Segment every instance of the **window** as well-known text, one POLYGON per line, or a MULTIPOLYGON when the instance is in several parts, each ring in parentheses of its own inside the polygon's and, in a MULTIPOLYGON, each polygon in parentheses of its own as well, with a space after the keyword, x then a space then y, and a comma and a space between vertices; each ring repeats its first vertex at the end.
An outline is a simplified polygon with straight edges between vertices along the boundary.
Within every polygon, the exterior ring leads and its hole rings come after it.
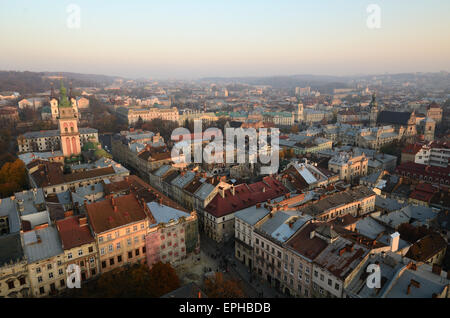
POLYGON ((116 248, 117 250, 121 248, 121 245, 119 241, 116 245, 116 248))
POLYGON ((40 287, 39 291, 41 295, 45 293, 45 288, 44 287, 40 287))
POLYGON ((122 257, 120 254, 117 258, 118 263, 121 263, 122 261, 122 257))
POLYGON ((11 289, 15 288, 14 281, 10 281, 9 283, 8 281, 8 288, 11 289))
POLYGON ((109 235, 108 233, 107 238, 108 241, 112 239, 112 235, 110 233, 109 235))
POLYGON ((64 272, 63 269, 59 269, 58 272, 59 275, 63 275, 64 272))
POLYGON ((36 268, 36 273, 41 273, 41 268, 39 267, 36 268))
POLYGON ((138 228, 136 224, 134 227, 133 225, 133 231, 137 231, 138 228))
POLYGON ((78 256, 82 256, 83 255, 83 251, 80 249, 78 252, 78 256))
POLYGON ((62 279, 60 281, 60 286, 63 287, 65 286, 65 281, 66 280, 62 279))
POLYGON ((62 265, 62 261, 60 260, 58 260, 57 263, 58 266, 61 266, 62 265))
POLYGON ((145 245, 142 249, 142 253, 145 254, 146 253, 146 249, 145 245))
POLYGON ((132 257, 132 252, 130 252, 132 251, 128 252, 128 258, 132 258, 133 256, 132 257))
POLYGON ((111 266, 114 265, 114 258, 110 258, 109 262, 110 260, 110 264, 111 266))
POLYGON ((139 242, 139 236, 135 236, 137 237, 134 237, 134 242, 137 243, 139 242))
POLYGON ((140 250, 138 249, 135 250, 135 254, 137 257, 140 253, 140 250))
POLYGON ((101 236, 100 235, 99 240, 100 243, 103 242, 103 237, 101 236))
POLYGON ((41 283, 43 281, 42 276, 38 276, 38 283, 41 283))
POLYGON ((332 286, 332 280, 330 279, 328 279, 328 285, 331 286, 332 286))
POLYGON ((320 280, 323 281, 324 280, 324 276, 322 273, 320 276, 320 280))
POLYGON ((93 247, 92 246, 88 248, 89 253, 92 253, 93 251, 93 247))
POLYGON ((132 242, 131 238, 128 238, 127 241, 127 245, 130 246, 132 242))
POLYGON ((126 234, 130 234, 130 228, 127 228, 126 230, 126 234))
POLYGON ((338 290, 340 289, 340 286, 337 282, 335 285, 335 289, 338 290))
POLYGON ((52 268, 52 264, 48 264, 47 267, 48 270, 51 270, 52 268))
POLYGON ((108 247, 109 252, 113 252, 113 246, 111 243, 108 247))
POLYGON ((52 279, 53 278, 53 274, 51 271, 49 274, 49 278, 52 279))
POLYGON ((145 226, 143 222, 140 226, 141 229, 144 229, 144 225, 145 226))
POLYGON ((106 261, 102 261, 102 268, 106 268, 106 261))
POLYGON ((19 282, 21 286, 22 285, 26 284, 26 281, 25 276, 24 278, 23 276, 19 278, 19 282))
POLYGON ((314 271, 314 276, 317 277, 318 277, 318 272, 316 271, 314 271))

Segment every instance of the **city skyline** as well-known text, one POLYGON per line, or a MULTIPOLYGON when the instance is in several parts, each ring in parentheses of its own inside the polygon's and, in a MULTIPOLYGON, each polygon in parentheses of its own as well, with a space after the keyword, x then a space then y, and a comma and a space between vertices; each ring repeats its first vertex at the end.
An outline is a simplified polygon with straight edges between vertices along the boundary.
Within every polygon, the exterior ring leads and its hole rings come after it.
POLYGON ((343 3, 323 0, 320 4, 303 1, 249 1, 242 3, 235 1, 195 1, 188 4, 181 1, 172 1, 163 3, 132 1, 125 3, 114 1, 90 3, 86 1, 61 1, 56 4, 49 1, 2 2, 0 11, 1 41, 6 44, 0 55, 0 69, 9 70, 89 73, 138 78, 166 79, 170 78, 191 79, 206 77, 282 76, 298 74, 345 76, 368 74, 450 71, 450 42, 445 34, 450 28, 450 23, 446 17, 450 4, 430 0, 425 8, 420 1, 399 2, 377 1, 350 1, 343 3), (366 7, 376 3, 380 9, 380 28, 370 29, 366 23, 370 15, 366 7), (80 27, 69 25, 78 7, 80 27))

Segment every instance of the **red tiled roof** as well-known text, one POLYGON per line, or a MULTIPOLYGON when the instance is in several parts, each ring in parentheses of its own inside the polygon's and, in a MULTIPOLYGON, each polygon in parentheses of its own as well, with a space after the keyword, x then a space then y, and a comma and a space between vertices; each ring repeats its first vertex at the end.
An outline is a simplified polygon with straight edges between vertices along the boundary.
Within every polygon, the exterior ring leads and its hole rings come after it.
POLYGON ((147 216, 144 205, 138 200, 134 194, 130 194, 113 198, 109 198, 105 200, 85 205, 89 217, 90 223, 95 233, 100 233, 119 227, 132 223, 144 220, 147 216))
POLYGON ((310 236, 311 232, 320 226, 325 223, 310 223, 295 234, 288 242, 287 245, 298 253, 306 257, 311 260, 313 260, 328 246, 327 242, 316 236, 314 236, 311 240, 310 236))
POLYGON ((410 178, 418 179, 422 176, 427 177, 432 177, 432 181, 424 180, 425 181, 434 182, 443 184, 444 183, 448 185, 450 182, 450 168, 448 167, 446 168, 434 166, 429 166, 412 162, 407 162, 400 165, 396 168, 397 173, 402 174, 408 176, 408 172, 410 178))
POLYGON ((85 225, 80 225, 80 216, 73 216, 65 219, 56 221, 56 225, 62 242, 63 248, 67 250, 76 247, 93 242, 94 240, 86 221, 85 225))
POLYGON ((434 194, 432 193, 431 193, 420 191, 415 190, 410 194, 409 198, 412 199, 424 202, 430 202, 430 201, 434 194))
POLYGON ((423 145, 416 143, 414 144, 408 144, 404 149, 403 147, 402 153, 412 154, 416 154, 422 149, 423 145))
POLYGON ((221 217, 235 212, 270 199, 273 199, 281 196, 289 192, 279 181, 272 177, 268 176, 263 179, 263 181, 251 184, 241 184, 233 188, 235 192, 233 196, 231 188, 224 191, 224 197, 221 196, 221 189, 204 210, 216 217, 221 217))

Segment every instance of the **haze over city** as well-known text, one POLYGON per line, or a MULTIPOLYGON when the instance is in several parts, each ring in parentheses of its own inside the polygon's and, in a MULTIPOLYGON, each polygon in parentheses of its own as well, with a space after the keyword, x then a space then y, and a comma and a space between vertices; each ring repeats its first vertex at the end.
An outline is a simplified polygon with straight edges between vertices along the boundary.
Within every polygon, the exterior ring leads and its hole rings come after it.
POLYGON ((450 29, 449 11, 450 2, 444 1, 289 1, 205 1, 201 0, 189 1, 174 0, 166 1, 3 1, 0 5, 0 40, 4 44, 0 53, 0 70, 61 71, 102 74, 131 77, 163 78, 198 78, 208 76, 260 76, 305 74, 342 75, 448 71, 450 67, 450 39, 442 34, 450 29), (367 25, 368 16, 367 7, 374 2, 380 7, 380 28, 371 29, 367 25), (67 22, 71 13, 66 10, 71 3, 79 7, 80 28, 69 28, 67 22))

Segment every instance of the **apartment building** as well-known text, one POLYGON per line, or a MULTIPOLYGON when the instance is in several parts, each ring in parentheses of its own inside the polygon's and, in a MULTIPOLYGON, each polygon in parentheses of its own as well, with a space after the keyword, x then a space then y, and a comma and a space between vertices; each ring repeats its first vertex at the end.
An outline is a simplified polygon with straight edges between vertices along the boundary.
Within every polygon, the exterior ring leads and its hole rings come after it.
POLYGON ((331 158, 328 164, 328 169, 333 172, 339 174, 339 179, 349 182, 358 179, 363 176, 366 176, 368 171, 368 159, 364 153, 356 155, 352 152, 342 152, 337 155, 331 158))
POLYGON ((64 173, 63 168, 63 164, 58 162, 52 162, 41 160, 34 160, 26 166, 30 183, 33 188, 42 188, 45 195, 64 192, 68 190, 74 190, 77 188, 96 184, 106 179, 129 175, 129 171, 121 165, 110 159, 103 158, 92 164, 82 165, 79 169, 73 168, 74 171, 70 173, 64 173))
POLYGON ((31 293, 30 281, 28 273, 27 262, 22 244, 22 241, 20 233, 13 233, 0 236, 0 298, 16 298, 29 297, 31 293))
POLYGON ((371 190, 364 186, 358 186, 351 189, 324 196, 317 201, 308 203, 299 209, 301 212, 311 216, 318 220, 325 221, 331 220, 341 216, 349 214, 356 217, 374 211, 375 207, 375 200, 376 194, 371 190))
POLYGON ((133 125, 141 119, 143 121, 150 121, 154 119, 159 119, 178 122, 179 118, 179 113, 176 107, 168 108, 142 108, 132 107, 128 108, 122 107, 118 107, 116 112, 120 119, 124 121, 129 125, 133 125))
POLYGON ((99 252, 100 273, 104 273, 127 264, 132 264, 144 262, 146 258, 146 236, 148 227, 150 222, 154 223, 154 219, 150 218, 148 212, 148 208, 144 201, 139 200, 135 194, 130 193, 126 195, 116 197, 108 196, 105 200, 85 205, 87 214, 99 252))
MULTIPOLYGON (((61 149, 61 135, 60 130, 46 130, 48 131, 43 131, 27 132, 17 137, 18 148, 19 153, 34 152, 43 152, 61 149)), ((98 130, 91 128, 79 128, 80 138, 80 142, 82 148, 87 142, 98 142, 98 130)))
POLYGON ((60 236, 64 253, 64 262, 67 269, 72 264, 80 267, 81 282, 91 279, 99 275, 99 263, 97 246, 88 224, 86 216, 69 216, 61 220, 56 221, 56 227, 60 236))
POLYGON ((253 260, 255 271, 259 277, 266 280, 272 286, 290 296, 292 287, 294 289, 294 273, 295 273, 293 260, 285 250, 285 243, 300 229, 307 225, 312 219, 310 216, 301 214, 296 210, 285 207, 280 210, 274 210, 256 224, 254 232, 254 251, 253 260))
POLYGON ((146 203, 151 214, 155 218, 155 223, 149 224, 148 233, 146 237, 147 257, 147 262, 150 266, 159 261, 171 263, 173 265, 178 265, 184 262, 189 256, 200 253, 200 246, 197 215, 194 211, 190 213, 164 205, 162 201, 146 203))
POLYGON ((234 227, 234 213, 253 205, 277 198, 289 192, 282 184, 281 182, 272 177, 268 176, 261 181, 251 184, 242 184, 235 186, 233 185, 227 189, 219 186, 218 192, 209 203, 204 210, 204 229, 206 234, 218 242, 224 241, 233 237, 235 232, 234 227))
POLYGON ((35 297, 55 296, 61 290, 66 289, 66 269, 64 259, 64 253, 59 235, 57 229, 48 222, 35 226, 32 230, 23 232, 24 248, 28 263, 28 272, 30 280, 31 290, 31 295, 35 297))

